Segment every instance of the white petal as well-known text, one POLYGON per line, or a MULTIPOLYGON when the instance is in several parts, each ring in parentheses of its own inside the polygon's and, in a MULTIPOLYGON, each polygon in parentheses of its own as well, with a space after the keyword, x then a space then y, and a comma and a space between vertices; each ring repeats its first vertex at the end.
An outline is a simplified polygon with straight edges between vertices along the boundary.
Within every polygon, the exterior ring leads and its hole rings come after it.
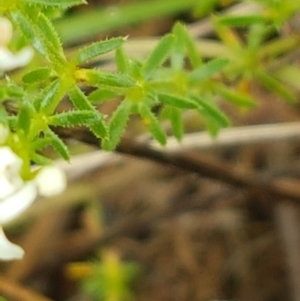
POLYGON ((4 176, 1 176, 0 179, 0 201, 8 197, 16 190, 14 185, 4 176))
POLYGON ((13 32, 13 28, 11 23, 7 18, 1 17, 0 18, 0 44, 5 45, 7 45, 10 41, 12 37, 13 32))
POLYGON ((22 160, 14 153, 12 151, 9 147, 4 146, 0 148, 0 200, 6 198, 20 188, 23 182, 20 176, 20 171, 22 163, 22 160))
POLYGON ((38 188, 40 194, 47 197, 48 196, 52 196, 60 193, 63 192, 66 186, 66 182, 67 182, 65 173, 61 170, 58 168, 54 166, 46 166, 41 169, 36 177, 35 181, 36 181, 38 188))
POLYGON ((36 183, 33 181, 29 182, 27 182, 24 186, 12 195, 4 200, 0 201, 0 224, 3 224, 11 220, 20 214, 31 205, 31 203, 35 200, 37 193, 36 183))
POLYGON ((19 246, 10 242, 6 237, 5 235, 2 227, 0 227, 0 260, 9 260, 22 259, 24 255, 24 250, 19 246))
POLYGON ((0 70, 5 71, 9 71, 14 69, 18 67, 18 66, 15 61, 15 56, 11 53, 10 49, 9 51, 6 47, 1 47, 0 50, 0 70))
POLYGON ((23 182, 20 176, 20 172, 22 164, 22 160, 7 146, 2 146, 0 149, 0 200, 6 199, 11 194, 17 190, 22 186, 23 182))
POLYGON ((5 146, 1 146, 3 147, 0 147, 0 173, 8 172, 10 175, 14 176, 19 174, 22 165, 22 161, 9 147, 5 146))
POLYGON ((25 66, 30 62, 33 57, 34 53, 33 49, 30 47, 26 47, 24 48, 15 54, 15 58, 17 67, 21 67, 25 66))
POLYGON ((0 70, 4 71, 8 71, 21 67, 25 66, 30 62, 32 58, 34 53, 32 48, 28 47, 27 47, 23 49, 19 52, 15 54, 14 54, 9 50, 5 47, 0 47, 0 70))

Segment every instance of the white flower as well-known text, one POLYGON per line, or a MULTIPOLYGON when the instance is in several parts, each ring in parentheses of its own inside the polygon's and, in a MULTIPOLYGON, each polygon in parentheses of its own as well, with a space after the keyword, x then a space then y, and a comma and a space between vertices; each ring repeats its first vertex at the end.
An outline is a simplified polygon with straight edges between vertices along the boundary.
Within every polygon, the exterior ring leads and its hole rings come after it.
POLYGON ((36 183, 40 194, 46 197, 61 193, 65 189, 66 183, 66 178, 65 174, 61 170, 54 166, 45 166, 47 167, 43 167, 36 178, 36 183))
MULTIPOLYGON (((60 170, 53 166, 42 167, 34 179, 30 181, 24 182, 20 175, 22 165, 22 161, 8 146, 1 146, 0 149, 0 260, 6 260, 21 259, 24 255, 24 250, 20 247, 8 241, 3 231, 2 225, 13 219, 29 207, 35 199, 38 193, 44 196, 51 196, 62 192, 66 186, 66 175, 60 170)), ((1 126, 0 128, 0 139, 1 137, 1 126)))
POLYGON ((34 53, 32 47, 26 47, 21 50, 18 53, 14 54, 8 49, 8 45, 12 37, 13 31, 12 25, 9 20, 3 17, 0 17, 0 71, 9 71, 21 67, 25 66, 29 63, 32 58, 34 53))

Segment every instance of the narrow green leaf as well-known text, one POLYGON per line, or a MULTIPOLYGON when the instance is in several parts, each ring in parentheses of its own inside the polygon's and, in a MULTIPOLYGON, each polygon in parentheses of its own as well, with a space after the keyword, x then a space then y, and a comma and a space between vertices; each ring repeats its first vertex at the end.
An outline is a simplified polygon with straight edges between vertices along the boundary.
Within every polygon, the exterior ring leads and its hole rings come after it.
POLYGON ((254 51, 259 51, 262 46, 263 41, 264 41, 267 36, 267 35, 274 34, 274 30, 273 26, 267 26, 266 24, 258 23, 259 24, 252 25, 249 29, 247 41, 248 47, 249 50, 254 51))
POLYGON ((117 68, 117 70, 121 73, 127 73, 129 69, 129 63, 128 58, 127 58, 125 53, 123 47, 120 47, 116 49, 115 57, 117 68))
POLYGON ((166 60, 172 49, 175 39, 173 35, 165 35, 159 42, 145 62, 143 69, 143 72, 146 78, 150 78, 157 68, 161 66, 162 63, 166 60))
POLYGON ((5 93, 5 97, 7 98, 14 99, 19 99, 25 95, 26 94, 23 88, 14 82, 10 81, 4 87, 5 92, 3 91, 5 93))
POLYGON ((109 72, 101 70, 91 69, 80 69, 75 72, 75 75, 77 80, 85 82, 91 85, 103 85, 120 88, 125 87, 131 87, 135 85, 135 82, 130 78, 129 77, 122 74, 109 72))
POLYGON ((174 46, 174 48, 171 54, 171 63, 172 69, 176 70, 177 71, 181 71, 184 67, 184 59, 185 55, 183 50, 180 48, 182 48, 181 45, 180 46, 177 40, 174 46))
POLYGON ((199 104, 194 100, 189 98, 178 96, 172 94, 162 93, 158 93, 158 99, 163 103, 170 106, 175 107, 182 109, 197 109, 199 108, 199 104))
POLYGON ((57 79, 47 86, 37 98, 34 103, 35 106, 37 110, 41 110, 43 113, 47 114, 51 114, 56 107, 58 103, 60 100, 61 93, 60 92, 61 85, 60 81, 57 79))
POLYGON ((75 107, 76 108, 79 110, 85 110, 96 111, 95 107, 92 105, 87 97, 77 85, 75 86, 74 86, 69 90, 68 94, 70 98, 70 99, 75 107))
POLYGON ((227 59, 221 58, 217 58, 195 69, 190 73, 189 78, 190 82, 195 82, 207 79, 214 75, 215 73, 219 72, 228 64, 229 60, 227 59))
POLYGON ((277 79, 263 71, 256 71, 255 75, 260 83, 261 83, 272 92, 276 94, 285 100, 289 102, 293 103, 297 102, 297 98, 295 94, 294 94, 280 82, 277 79))
POLYGON ((108 129, 109 133, 109 139, 107 139, 103 140, 102 145, 103 149, 108 150, 114 150, 116 147, 121 138, 123 132, 124 132, 131 110, 131 105, 128 101, 123 101, 114 112, 110 120, 108 129))
POLYGON ((220 84, 215 86, 214 90, 221 96, 226 100, 234 104, 239 106, 248 108, 252 108, 257 106, 257 102, 253 99, 247 95, 238 92, 228 88, 223 85, 220 84))
POLYGON ((161 126, 155 115, 152 113, 148 106, 144 105, 145 104, 140 104, 138 110, 139 108, 139 113, 141 116, 145 125, 149 130, 153 136, 161 145, 165 145, 166 143, 166 135, 161 126))
POLYGON ((194 100, 197 101, 200 107, 199 111, 202 116, 210 123, 214 125, 215 127, 220 128, 225 127, 229 125, 229 121, 226 115, 219 109, 214 105, 211 99, 205 99, 201 98, 198 96, 193 96, 194 100))
POLYGON ((50 145, 51 145, 51 143, 52 139, 48 136, 46 137, 39 137, 35 140, 32 143, 31 141, 32 145, 32 146, 35 151, 39 151, 50 145))
POLYGON ((14 22, 21 30, 27 41, 31 43, 34 48, 43 56, 49 59, 48 52, 43 40, 41 38, 39 33, 37 33, 38 30, 35 24, 31 21, 29 17, 25 15, 18 11, 12 11, 11 13, 11 17, 14 22))
POLYGON ((41 33, 41 38, 43 39, 46 46, 48 50, 50 58, 55 58, 55 60, 60 60, 58 61, 63 62, 65 61, 65 57, 61 41, 54 27, 50 21, 44 14, 40 13, 37 20, 37 26, 38 26, 41 33))
POLYGON ((97 138, 106 139, 108 134, 107 133, 107 127, 103 121, 102 121, 92 124, 89 125, 89 128, 97 138))
POLYGON ((80 126, 92 124, 100 121, 102 117, 98 114, 92 111, 88 111, 84 110, 86 111, 71 111, 58 114, 49 117, 49 124, 54 126, 71 127, 76 126, 80 126))
POLYGON ((7 112, 2 104, 0 102, 0 124, 7 126, 8 124, 8 119, 7 112))
POLYGON ((78 65, 81 64, 90 60, 102 54, 107 53, 116 49, 121 46, 124 41, 124 38, 118 37, 120 38, 112 38, 108 40, 94 43, 83 48, 78 51, 73 60, 77 66, 78 65))
POLYGON ((61 157, 67 161, 71 160, 70 159, 70 154, 68 149, 64 142, 52 131, 49 128, 45 133, 46 137, 47 137, 51 138, 51 145, 58 153, 61 157))
POLYGON ((31 4, 40 4, 46 6, 52 6, 67 7, 71 7, 77 5, 83 4, 87 4, 88 3, 84 0, 22 0, 25 2, 31 4))
POLYGON ((248 14, 246 15, 242 15, 238 14, 240 15, 230 15, 222 16, 217 18, 217 22, 222 25, 234 27, 242 27, 254 25, 256 24, 265 22, 267 20, 261 15, 252 15, 248 14))
POLYGON ((196 44, 195 42, 184 25, 180 23, 176 23, 173 29, 173 31, 179 42, 182 46, 187 51, 187 55, 193 67, 195 68, 199 67, 202 63, 201 57, 196 44))
POLYGON ((22 81, 27 84, 29 84, 43 81, 47 79, 48 79, 51 73, 51 69, 50 69, 46 67, 40 67, 42 68, 38 68, 27 73, 22 77, 22 81))
POLYGON ((239 50, 243 49, 243 42, 242 40, 234 30, 229 27, 226 26, 219 23, 218 22, 218 18, 214 17, 213 19, 215 26, 215 30, 218 35, 221 39, 224 44, 231 50, 239 50))
POLYGON ((128 73, 134 80, 139 81, 144 81, 143 70, 142 71, 143 66, 141 62, 137 60, 131 59, 129 61, 129 68, 128 73))
POLYGON ((101 114, 92 105, 89 101, 86 95, 82 92, 78 86, 74 86, 69 92, 68 94, 74 106, 79 110, 88 110, 93 112, 94 113, 98 114, 99 118, 98 120, 88 125, 89 127, 95 135, 99 138, 105 138, 107 135, 107 130, 105 125, 101 114))
POLYGON ((42 155, 35 152, 32 152, 30 155, 31 160, 38 165, 48 165, 53 164, 53 161, 50 159, 42 155))
POLYGON ((175 137, 178 141, 181 141, 183 137, 183 131, 184 131, 183 127, 183 123, 181 114, 181 110, 177 108, 171 107, 170 108, 169 118, 171 123, 173 133, 175 137))
POLYGON ((23 12, 17 10, 11 12, 11 17, 14 22, 21 30, 24 36, 33 46, 39 53, 52 63, 54 69, 59 68, 65 62, 65 58, 63 50, 58 35, 55 30, 52 24, 46 16, 41 12, 39 12, 38 16, 33 20, 27 15, 23 12))
POLYGON ((17 119, 17 128, 22 130, 25 134, 28 134, 29 132, 31 121, 31 110, 29 106, 25 103, 20 106, 17 119))
POLYGON ((119 96, 119 93, 110 90, 99 88, 89 94, 88 97, 89 101, 93 104, 97 104, 110 100, 119 96))

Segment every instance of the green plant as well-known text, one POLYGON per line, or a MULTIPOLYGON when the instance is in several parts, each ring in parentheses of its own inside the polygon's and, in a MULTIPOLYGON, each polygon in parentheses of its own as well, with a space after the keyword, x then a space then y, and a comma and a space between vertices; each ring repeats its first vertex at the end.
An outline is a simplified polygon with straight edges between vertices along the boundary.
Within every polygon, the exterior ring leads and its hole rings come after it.
MULTIPOLYGON (((184 25, 177 23, 170 34, 164 36, 144 61, 128 57, 122 46, 127 38, 113 38, 88 45, 80 49, 71 59, 67 59, 59 37, 50 20, 53 15, 53 11, 85 3, 81 0, 48 1, 44 0, 16 0, 8 2, 1 0, 0 11, 10 19, 22 34, 28 44, 32 45, 38 54, 44 58, 44 65, 36 67, 23 75, 21 83, 7 79, 3 79, 0 86, 2 103, 0 117, 3 123, 8 125, 17 135, 19 139, 9 139, 5 142, 24 160, 23 168, 30 167, 30 160, 41 165, 50 161, 40 154, 40 150, 50 145, 66 160, 70 159, 68 148, 57 134, 52 129, 57 127, 87 126, 102 142, 102 147, 107 150, 113 150, 119 142, 128 120, 132 114, 140 115, 144 123, 155 139, 161 144, 166 144, 166 135, 159 121, 159 115, 170 121, 174 135, 179 141, 183 136, 183 125, 181 115, 186 110, 196 110, 212 134, 216 134, 219 129, 229 124, 228 119, 214 102, 217 95, 239 106, 253 107, 256 103, 249 94, 234 88, 236 81, 257 79, 270 89, 286 99, 294 101, 295 97, 279 80, 268 74, 268 64, 281 53, 299 44, 299 38, 295 37, 268 41, 271 33, 299 7, 289 2, 289 9, 284 10, 280 19, 272 1, 264 1, 268 11, 257 15, 235 16, 221 16, 215 18, 215 28, 224 46, 228 48, 225 55, 208 61, 200 56, 195 40, 190 36, 184 25), (110 72, 100 69, 85 69, 84 64, 101 55, 115 51, 116 72, 110 72), (112 96, 120 99, 119 105, 109 118, 97 110, 95 105, 110 100, 112 96), (73 104, 73 110, 60 113, 55 111, 66 94, 73 104), (247 25, 248 38, 244 43, 235 31, 228 26, 235 27, 247 25), (9 116, 3 103, 8 99, 13 100, 17 114, 9 116), (89 94, 84 93, 81 87, 92 87, 93 91, 89 94), (160 115, 153 113, 153 108, 159 108, 160 115)), ((29 173, 24 170, 23 175, 29 173)))
POLYGON ((139 268, 138 265, 132 262, 128 262, 122 261, 117 253, 112 250, 103 250, 101 256, 98 261, 78 263, 70 263, 67 268, 67 273, 69 277, 82 283, 82 289, 85 293, 93 298, 93 300, 120 301, 132 300, 131 286, 133 281, 137 276, 139 272, 139 268))

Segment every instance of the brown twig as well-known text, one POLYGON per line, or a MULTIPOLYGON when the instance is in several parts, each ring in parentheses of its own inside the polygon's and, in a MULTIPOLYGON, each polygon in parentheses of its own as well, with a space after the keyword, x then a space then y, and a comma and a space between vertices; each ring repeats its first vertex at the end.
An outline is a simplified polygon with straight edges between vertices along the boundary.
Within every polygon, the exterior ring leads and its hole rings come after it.
MULTIPOLYGON (((209 156, 189 151, 171 153, 156 149, 144 143, 140 143, 132 139, 124 138, 121 141, 116 151, 123 154, 154 161, 155 162, 171 166, 197 174, 197 175, 207 177, 239 188, 251 190, 256 193, 260 193, 263 195, 268 195, 273 200, 287 200, 299 203, 300 201, 300 191, 282 186, 278 183, 270 183, 263 180, 259 175, 248 172, 243 172, 236 170, 233 166, 215 158, 208 157, 209 156)), ((57 128, 55 130, 60 137, 75 139, 82 142, 87 143, 96 147, 100 147, 100 142, 93 134, 85 130, 79 129, 65 129, 57 128)))
POLYGON ((8 279, 9 278, 0 277, 0 295, 3 296, 9 300, 22 301, 53 301, 53 300, 36 293, 25 287, 8 279))

